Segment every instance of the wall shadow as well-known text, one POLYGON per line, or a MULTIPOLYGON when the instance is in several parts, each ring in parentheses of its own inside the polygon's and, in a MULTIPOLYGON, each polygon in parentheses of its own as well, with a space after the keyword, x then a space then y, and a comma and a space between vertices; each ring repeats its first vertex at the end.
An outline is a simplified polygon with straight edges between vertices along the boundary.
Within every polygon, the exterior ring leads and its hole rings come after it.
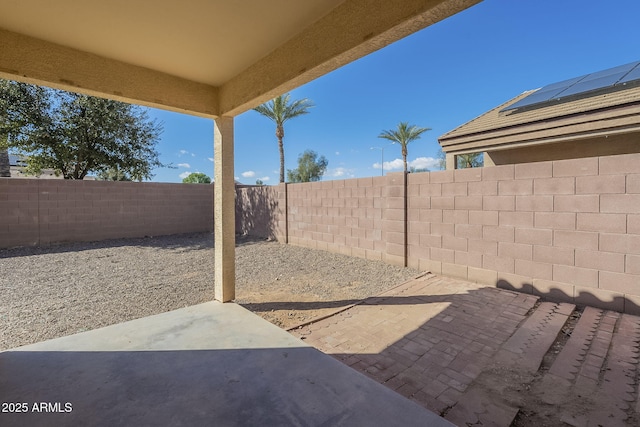
MULTIPOLYGON (((524 310, 513 301, 519 301, 518 294, 493 287, 464 290, 453 288, 446 294, 441 286, 436 294, 425 294, 425 289, 415 295, 410 294, 369 298, 362 303, 372 307, 368 310, 357 307, 360 313, 355 311, 334 323, 340 332, 324 341, 328 347, 324 350, 340 361, 411 400, 415 401, 433 412, 443 415, 455 404, 464 391, 496 354, 501 345, 511 336, 534 304, 535 299, 531 297, 524 310), (343 351, 350 348, 359 351, 343 351)), ((322 329, 321 336, 326 335, 334 326, 330 324, 322 329)), ((310 332, 307 339, 311 345, 318 345, 313 341, 315 332, 310 332)), ((302 338, 306 338, 304 328, 300 333, 302 338)))
MULTIPOLYGON (((558 302, 566 302, 582 306, 590 306, 602 309, 635 315, 640 315, 640 307, 637 302, 629 298, 622 294, 604 299, 597 294, 597 289, 592 292, 582 290, 569 293, 564 289, 556 287, 550 287, 546 289, 542 289, 531 283, 522 283, 514 284, 505 279, 501 279, 496 282, 496 287, 500 288, 537 296, 547 301, 558 302)), ((606 293, 611 294, 608 290, 606 293)))
POLYGON ((420 296, 403 297, 399 296, 371 297, 364 299, 354 299, 323 301, 275 301, 255 303, 243 303, 241 305, 251 311, 264 312, 274 310, 312 310, 330 308, 337 308, 344 307, 356 304, 361 305, 411 305, 416 304, 416 299, 425 304, 442 301, 440 296, 418 295, 420 296))
MULTIPOLYGON (((212 232, 201 232, 197 233, 190 233, 137 238, 126 238, 95 241, 62 243, 43 246, 24 246, 12 248, 0 248, 0 259, 7 258, 37 255, 76 252, 114 248, 129 247, 140 247, 173 250, 179 250, 183 252, 210 250, 214 248, 214 237, 212 232)), ((245 235, 236 235, 236 247, 263 242, 267 239, 261 237, 245 235)))
POLYGON ((24 246, 13 248, 0 248, 0 259, 4 258, 45 254, 50 253, 56 253, 79 252, 89 250, 94 250, 132 246, 174 250, 179 249, 186 251, 196 251, 209 249, 213 247, 213 234, 210 232, 202 232, 198 233, 192 233, 157 236, 149 236, 138 238, 126 238, 81 242, 71 242, 55 244, 44 246, 24 246))
MULTIPOLYGON (((367 299, 365 304, 381 306, 380 318, 370 318, 355 311, 326 325, 314 329, 312 324, 295 333, 342 362, 406 397, 419 403, 432 411, 445 415, 455 405, 467 388, 482 372, 484 367, 491 367, 501 347, 532 313, 536 301, 566 302, 576 300, 556 288, 543 295, 533 295, 521 292, 507 281, 500 281, 499 287, 488 286, 463 292, 438 295, 407 295, 367 299), (442 308, 427 319, 408 329, 402 327, 408 320, 397 322, 393 319, 431 310, 429 306, 436 303, 442 308), (382 350, 372 351, 367 346, 370 341, 379 343, 389 340, 382 350), (393 306, 399 307, 386 317, 383 313, 393 306), (402 308, 414 304, 418 309, 402 308), (331 328, 336 328, 337 334, 332 335, 331 328), (359 351, 344 351, 347 347, 359 351), (323 336, 332 336, 325 340, 323 336)), ((592 306, 611 309, 612 304, 620 304, 619 300, 605 302, 593 293, 582 292, 576 297, 583 301, 593 301, 592 306)), ((522 390, 522 383, 503 383, 504 390, 522 390)), ((296 304, 291 306, 304 310, 305 304, 296 304)), ((518 396, 508 397, 517 402, 518 396)))
POLYGON ((244 236, 251 236, 260 238, 275 239, 277 236, 277 226, 278 198, 277 187, 267 186, 244 186, 236 188, 235 210, 236 214, 236 234, 244 236))

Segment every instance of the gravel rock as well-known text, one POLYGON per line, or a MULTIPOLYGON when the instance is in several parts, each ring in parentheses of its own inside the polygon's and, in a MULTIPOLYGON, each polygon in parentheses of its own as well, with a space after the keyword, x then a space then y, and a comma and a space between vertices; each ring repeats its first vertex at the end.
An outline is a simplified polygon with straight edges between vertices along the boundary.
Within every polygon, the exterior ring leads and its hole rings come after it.
MULTIPOLYGON (((213 236, 209 233, 66 244, 47 247, 32 247, 0 250, 0 323, 0 351, 27 344, 84 331, 213 300, 214 271, 213 236)), ((379 262, 261 240, 239 239, 236 251, 236 301, 282 327, 288 327, 361 299, 378 294, 419 274, 417 270, 392 266, 379 262)))

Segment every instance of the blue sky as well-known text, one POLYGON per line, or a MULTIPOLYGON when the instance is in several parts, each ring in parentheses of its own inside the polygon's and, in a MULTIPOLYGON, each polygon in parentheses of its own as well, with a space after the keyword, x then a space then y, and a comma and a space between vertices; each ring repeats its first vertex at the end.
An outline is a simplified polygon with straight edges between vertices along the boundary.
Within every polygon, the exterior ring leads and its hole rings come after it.
MULTIPOLYGON (((436 169, 435 162, 439 147, 436 138, 527 90, 592 72, 640 60, 640 2, 636 0, 487 0, 473 7, 292 91, 291 98, 308 98, 316 104, 309 114, 292 120, 285 125, 285 169, 296 168, 298 155, 309 148, 326 157, 330 163, 324 180, 380 175, 381 150, 370 147, 384 147, 385 171, 401 170, 400 147, 377 137, 381 131, 394 128, 401 120, 432 129, 410 145, 408 160, 414 166, 436 169)), ((164 124, 164 132, 158 147, 163 163, 173 163, 178 169, 156 169, 153 182, 181 182, 183 174, 202 172, 213 178, 213 123, 209 120, 153 109, 149 114, 164 124)), ((273 123, 252 110, 235 117, 235 174, 240 183, 253 184, 260 178, 267 184, 278 184, 279 159, 273 123)))

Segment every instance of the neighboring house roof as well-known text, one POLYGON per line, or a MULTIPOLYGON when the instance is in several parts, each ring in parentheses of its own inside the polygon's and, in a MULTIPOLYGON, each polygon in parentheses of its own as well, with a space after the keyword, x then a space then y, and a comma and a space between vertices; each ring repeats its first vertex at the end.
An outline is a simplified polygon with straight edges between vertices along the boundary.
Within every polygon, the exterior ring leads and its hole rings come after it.
POLYGON ((636 83, 622 87, 613 87, 575 97, 523 108, 508 110, 510 106, 522 100, 536 91, 527 91, 441 136, 439 142, 446 153, 467 153, 550 143, 622 133, 640 132, 640 87, 636 83))

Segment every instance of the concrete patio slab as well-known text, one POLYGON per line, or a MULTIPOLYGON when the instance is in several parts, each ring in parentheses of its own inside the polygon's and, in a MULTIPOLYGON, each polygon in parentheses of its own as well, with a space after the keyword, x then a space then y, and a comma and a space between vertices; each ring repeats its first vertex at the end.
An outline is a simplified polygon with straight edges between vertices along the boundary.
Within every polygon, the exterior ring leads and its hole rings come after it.
POLYGON ((451 426, 449 422, 308 345, 236 304, 210 302, 203 304, 11 350, 0 353, 0 400, 3 404, 0 420, 2 426, 47 426, 186 425, 247 426, 254 425, 337 426, 390 426, 451 426))

